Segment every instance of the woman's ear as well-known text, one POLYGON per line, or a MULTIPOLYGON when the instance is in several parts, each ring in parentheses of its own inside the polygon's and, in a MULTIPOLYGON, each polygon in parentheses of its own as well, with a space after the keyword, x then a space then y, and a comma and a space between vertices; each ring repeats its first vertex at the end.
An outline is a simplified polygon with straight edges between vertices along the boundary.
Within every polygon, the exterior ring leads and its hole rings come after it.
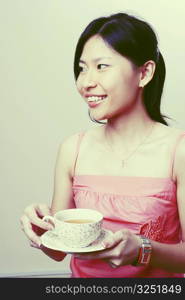
POLYGON ((140 78, 139 87, 143 88, 146 85, 152 80, 153 76, 155 71, 156 65, 154 61, 150 60, 151 61, 147 61, 141 68, 141 74, 140 78))

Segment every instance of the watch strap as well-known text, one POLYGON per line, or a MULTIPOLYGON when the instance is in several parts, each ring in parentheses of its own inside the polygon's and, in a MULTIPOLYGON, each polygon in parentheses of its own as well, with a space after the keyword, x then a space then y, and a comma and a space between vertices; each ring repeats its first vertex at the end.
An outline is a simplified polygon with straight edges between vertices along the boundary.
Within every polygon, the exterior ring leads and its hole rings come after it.
POLYGON ((136 261, 134 261, 132 265, 135 266, 145 266, 149 264, 151 258, 152 248, 151 241, 147 238, 145 236, 139 235, 139 236, 141 239, 141 245, 139 250, 139 254, 136 261))

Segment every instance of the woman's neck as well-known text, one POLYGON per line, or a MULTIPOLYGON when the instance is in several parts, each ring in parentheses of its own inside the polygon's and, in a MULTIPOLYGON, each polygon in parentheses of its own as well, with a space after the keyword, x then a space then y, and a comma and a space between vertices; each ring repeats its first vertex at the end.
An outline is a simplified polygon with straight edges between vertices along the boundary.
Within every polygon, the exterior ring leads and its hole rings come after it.
POLYGON ((152 128, 156 122, 150 119, 148 115, 144 115, 142 116, 133 118, 123 117, 118 119, 118 118, 113 120, 113 119, 108 120, 106 125, 104 127, 104 134, 105 138, 109 140, 109 142, 113 145, 118 145, 130 148, 131 144, 133 146, 141 142, 144 137, 150 132, 150 128, 152 128))

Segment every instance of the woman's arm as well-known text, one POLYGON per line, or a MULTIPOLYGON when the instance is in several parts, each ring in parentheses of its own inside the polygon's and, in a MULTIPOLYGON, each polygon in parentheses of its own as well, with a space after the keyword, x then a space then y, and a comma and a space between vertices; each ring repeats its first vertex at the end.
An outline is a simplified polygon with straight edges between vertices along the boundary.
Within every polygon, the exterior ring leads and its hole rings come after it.
POLYGON ((55 251, 47 248, 42 245, 41 244, 40 236, 52 226, 41 219, 45 215, 51 214, 52 215, 59 210, 75 207, 73 200, 72 187, 72 183, 73 171, 75 156, 75 152, 77 144, 78 135, 74 135, 66 139, 61 145, 60 145, 56 161, 55 170, 54 183, 53 200, 52 198, 51 210, 47 205, 43 204, 33 204, 26 208, 20 220, 22 229, 30 241, 31 246, 39 248, 46 254, 53 259, 58 261, 62 260, 65 256, 65 254, 59 251, 55 251))
POLYGON ((161 267, 167 270, 174 272, 181 272, 185 273, 185 139, 183 139, 179 145, 177 149, 174 164, 174 174, 176 178, 177 184, 177 201, 180 221, 182 233, 182 242, 179 244, 169 245, 156 242, 152 241, 153 252, 151 262, 152 265, 161 267))
POLYGON ((161 268, 171 272, 180 273, 185 273, 185 244, 184 242, 177 244, 164 244, 153 241, 151 241, 152 245, 152 252, 151 261, 150 263, 152 266, 161 268))
POLYGON ((75 206, 73 199, 72 185, 73 177, 73 171, 75 159, 75 155, 76 151, 78 135, 73 135, 65 140, 60 146, 59 149, 56 161, 55 169, 54 182, 54 188, 52 201, 51 208, 51 213, 54 214, 58 211, 61 210, 70 208, 74 208, 75 206))

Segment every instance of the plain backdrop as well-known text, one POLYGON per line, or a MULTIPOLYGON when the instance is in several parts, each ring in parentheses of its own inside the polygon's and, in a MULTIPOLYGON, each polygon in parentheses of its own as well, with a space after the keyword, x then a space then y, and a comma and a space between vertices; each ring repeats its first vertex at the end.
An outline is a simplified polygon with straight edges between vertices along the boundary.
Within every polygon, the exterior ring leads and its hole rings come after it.
POLYGON ((1 201, 0 218, 0 275, 5 276, 9 274, 44 273, 52 274, 56 272, 66 273, 69 269, 69 257, 59 263, 50 259, 39 251, 30 247, 27 239, 20 229, 19 220, 25 207, 34 202, 44 202, 50 204, 52 198, 54 166, 59 144, 67 136, 96 125, 89 120, 86 105, 77 93, 73 73, 73 60, 76 43, 82 31, 91 20, 98 17, 118 12, 127 12, 143 18, 153 26, 159 38, 159 47, 165 59, 167 70, 167 74, 161 110, 175 120, 171 122, 171 126, 185 129, 185 104, 184 93, 185 79, 184 75, 185 63, 185 4, 184 0, 171 1, 167 0, 77 0, 15 0, 0 0, 0 101, 1 105, 0 114, 0 176, 1 180, 0 197, 1 201))

